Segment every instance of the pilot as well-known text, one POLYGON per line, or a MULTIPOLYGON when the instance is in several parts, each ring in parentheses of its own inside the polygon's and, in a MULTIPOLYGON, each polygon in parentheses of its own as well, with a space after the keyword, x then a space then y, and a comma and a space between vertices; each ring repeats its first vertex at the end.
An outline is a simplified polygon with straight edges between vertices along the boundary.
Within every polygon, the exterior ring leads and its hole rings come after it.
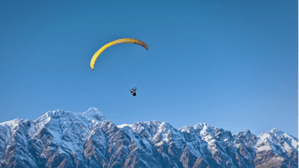
POLYGON ((135 95, 136 97, 136 93, 137 87, 135 87, 131 89, 130 91, 134 97, 135 95))

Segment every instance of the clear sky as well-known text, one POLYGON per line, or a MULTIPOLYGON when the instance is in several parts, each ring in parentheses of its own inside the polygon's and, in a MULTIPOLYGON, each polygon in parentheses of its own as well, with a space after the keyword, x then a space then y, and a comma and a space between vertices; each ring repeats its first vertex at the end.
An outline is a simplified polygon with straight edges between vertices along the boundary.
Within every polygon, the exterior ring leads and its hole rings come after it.
POLYGON ((101 0, 88 1, 66 0, 53 0, 49 1, 33 0, 27 2, 20 0, 0 0, 0 122, 17 118, 33 120, 48 111, 59 109, 75 112, 84 112, 90 107, 96 107, 110 120, 116 124, 130 124, 140 121, 149 121, 156 120, 168 122, 177 128, 187 125, 192 126, 198 123, 206 123, 227 130, 231 130, 233 134, 248 129, 257 135, 270 130, 275 127, 298 138, 298 2, 294 0, 290 1, 272 0, 253 0, 247 1, 231 0, 171 1, 101 0), (134 44, 121 44, 110 47, 101 54, 95 65, 95 70, 90 69, 89 64, 92 56, 102 45, 120 38, 136 38, 148 44, 149 50, 134 44), (133 87, 136 78, 137 96, 133 98, 127 87, 133 87))

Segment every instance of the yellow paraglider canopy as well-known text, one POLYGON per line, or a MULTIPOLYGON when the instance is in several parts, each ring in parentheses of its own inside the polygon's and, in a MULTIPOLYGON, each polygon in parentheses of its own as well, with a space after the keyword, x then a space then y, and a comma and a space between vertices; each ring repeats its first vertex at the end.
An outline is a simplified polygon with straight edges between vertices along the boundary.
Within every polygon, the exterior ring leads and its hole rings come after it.
POLYGON ((147 49, 147 50, 149 49, 147 44, 139 40, 130 38, 121 38, 123 39, 119 39, 111 42, 105 45, 98 50, 93 56, 91 60, 90 65, 91 69, 94 69, 94 65, 97 59, 102 52, 109 47, 116 44, 125 43, 132 43, 137 44, 147 49))

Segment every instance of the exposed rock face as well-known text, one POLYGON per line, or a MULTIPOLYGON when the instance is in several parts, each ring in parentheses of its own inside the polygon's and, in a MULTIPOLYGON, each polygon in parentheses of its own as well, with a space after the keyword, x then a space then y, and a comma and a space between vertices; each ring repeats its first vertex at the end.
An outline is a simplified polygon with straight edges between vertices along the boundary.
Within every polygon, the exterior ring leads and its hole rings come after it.
POLYGON ((130 168, 221 168, 225 167, 230 168, 279 167, 293 168, 298 166, 298 139, 291 136, 277 129, 274 129, 258 136, 253 135, 248 129, 233 136, 230 131, 226 131, 206 124, 198 124, 192 127, 186 126, 180 129, 176 129, 169 124, 164 122, 155 121, 147 122, 140 122, 130 125, 126 124, 117 126, 110 121, 105 119, 104 115, 96 108, 91 108, 83 113, 75 113, 59 110, 48 112, 34 121, 16 119, 8 122, 0 123, 0 168, 36 168, 40 167, 55 168, 96 168, 100 167, 105 168, 117 168, 119 167, 130 168))

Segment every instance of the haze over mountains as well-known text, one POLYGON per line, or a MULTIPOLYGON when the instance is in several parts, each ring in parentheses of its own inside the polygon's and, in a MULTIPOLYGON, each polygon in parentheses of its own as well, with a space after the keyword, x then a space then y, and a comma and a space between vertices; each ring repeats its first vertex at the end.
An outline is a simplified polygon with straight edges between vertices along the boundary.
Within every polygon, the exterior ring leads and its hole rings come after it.
POLYGON ((188 126, 178 129, 174 128, 171 124, 159 121, 139 122, 132 124, 125 124, 117 126, 110 121, 105 119, 104 115, 96 108, 91 107, 85 113, 75 113, 61 110, 49 111, 34 121, 18 119, 0 123, 0 168, 30 168, 45 167, 52 168, 56 167, 81 168, 101 167, 108 168, 116 168, 120 167, 129 168, 138 167, 142 168, 146 167, 151 168, 208 168, 220 168, 224 167, 233 168, 276 167, 285 167, 289 168, 298 167, 298 139, 286 133, 275 128, 258 136, 254 135, 248 130, 232 135, 230 131, 214 127, 204 123, 200 123, 190 127, 188 126))

